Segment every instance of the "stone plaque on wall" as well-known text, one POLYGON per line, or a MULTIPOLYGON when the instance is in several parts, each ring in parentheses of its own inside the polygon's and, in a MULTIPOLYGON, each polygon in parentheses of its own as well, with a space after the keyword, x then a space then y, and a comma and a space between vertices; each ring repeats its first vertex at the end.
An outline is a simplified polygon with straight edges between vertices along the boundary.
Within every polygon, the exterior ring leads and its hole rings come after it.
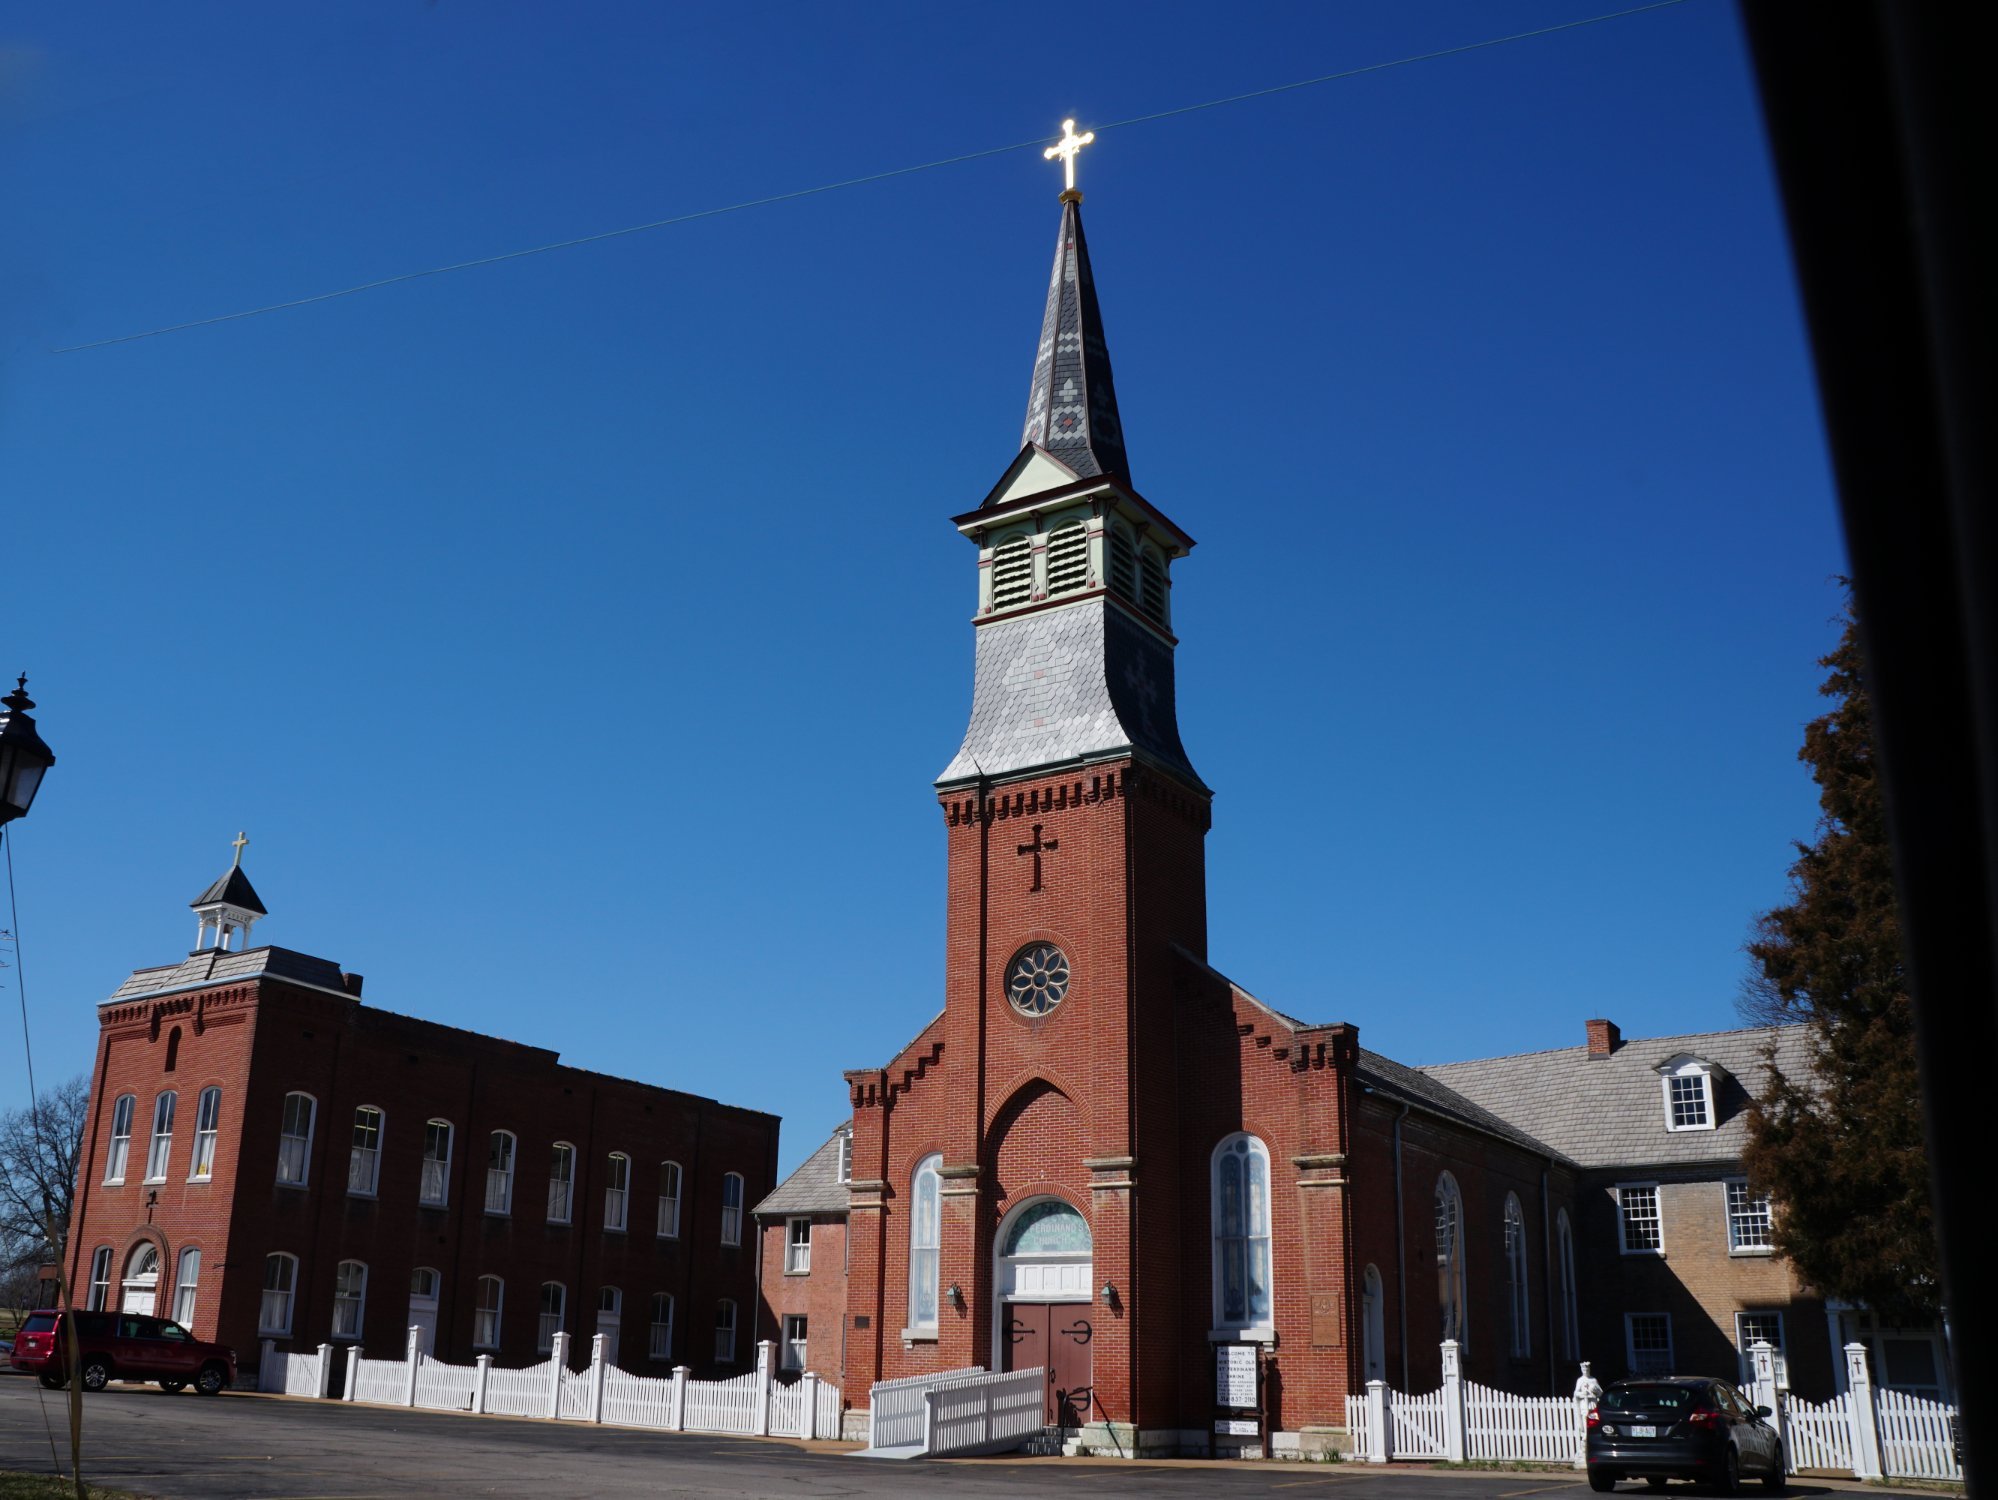
POLYGON ((1314 1347, 1336 1346, 1343 1343, 1340 1298, 1338 1293, 1314 1293, 1311 1297, 1311 1342, 1314 1347))

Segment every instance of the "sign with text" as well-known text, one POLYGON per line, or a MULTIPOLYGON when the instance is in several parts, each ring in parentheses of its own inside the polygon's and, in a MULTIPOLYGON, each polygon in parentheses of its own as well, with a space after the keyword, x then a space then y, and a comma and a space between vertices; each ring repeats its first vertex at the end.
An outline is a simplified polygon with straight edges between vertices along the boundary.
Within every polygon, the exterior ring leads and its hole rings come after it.
POLYGON ((1258 1407, 1257 1370, 1258 1349, 1252 1345, 1225 1345, 1216 1345, 1216 1407, 1251 1411, 1258 1407))

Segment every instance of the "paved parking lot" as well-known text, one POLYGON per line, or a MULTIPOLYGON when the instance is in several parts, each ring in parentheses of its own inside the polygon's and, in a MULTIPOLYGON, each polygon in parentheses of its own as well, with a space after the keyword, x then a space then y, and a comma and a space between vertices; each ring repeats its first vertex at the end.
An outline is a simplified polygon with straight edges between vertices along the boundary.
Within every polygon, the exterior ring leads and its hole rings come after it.
MULTIPOLYGON (((116 1386, 85 1401, 85 1474, 93 1482, 175 1500, 285 1497, 289 1500, 422 1496, 766 1497, 910 1495, 1043 1496, 1100 1493, 1128 1496, 1268 1496, 1291 1500, 1338 1494, 1373 1500, 1579 1500, 1589 1493, 1578 1477, 1549 1472, 1379 1471, 1341 1465, 1126 1464, 1113 1460, 977 1460, 899 1463, 856 1459, 825 1445, 653 1433, 584 1425, 407 1411, 231 1393, 212 1400, 145 1387, 116 1386)), ((0 1376, 0 1467, 50 1472, 50 1431, 66 1456, 65 1399, 20 1376, 0 1376)), ((1792 1487, 1795 1495, 1822 1495, 1834 1486, 1808 1481, 1792 1487)))

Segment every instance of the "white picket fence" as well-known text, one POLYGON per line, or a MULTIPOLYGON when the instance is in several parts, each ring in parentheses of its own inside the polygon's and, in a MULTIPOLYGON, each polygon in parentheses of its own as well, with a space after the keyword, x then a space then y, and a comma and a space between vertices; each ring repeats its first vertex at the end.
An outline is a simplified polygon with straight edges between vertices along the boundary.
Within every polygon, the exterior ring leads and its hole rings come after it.
POLYGON ((1468 1382, 1464 1385, 1467 1455, 1477 1459, 1566 1463, 1573 1459, 1577 1440, 1577 1405, 1572 1397, 1522 1397, 1468 1382))
POLYGON ((1957 1413, 1953 1407, 1903 1392, 1884 1389, 1878 1393, 1877 1424, 1883 1467, 1888 1478, 1962 1481, 1963 1475, 1956 1461, 1952 1429, 1957 1413))
POLYGON ((311 1354, 277 1352, 273 1340, 264 1340, 258 1371, 258 1388, 261 1392, 310 1397, 321 1397, 328 1394, 332 1357, 331 1344, 322 1344, 311 1354))
POLYGON ((1824 1403, 1814 1403, 1792 1396, 1783 1397, 1781 1408, 1786 1451, 1792 1470, 1853 1471, 1851 1395, 1841 1394, 1824 1403))
POLYGON ((986 1373, 982 1366, 970 1366, 948 1371, 875 1383, 870 1390, 868 1448, 873 1449, 920 1447, 925 1443, 926 1406, 924 1398, 929 1390, 976 1378, 986 1373))
MULTIPOLYGON (((772 1342, 758 1342, 756 1370, 727 1381, 693 1381, 687 1367, 676 1367, 670 1379, 636 1376, 603 1362, 603 1335, 593 1338, 590 1365, 580 1372, 568 1367, 569 1335, 557 1333, 552 1357, 526 1369, 499 1369, 483 1354, 472 1367, 447 1364, 420 1353, 417 1330, 412 1329, 403 1361, 368 1360, 355 1350, 349 1360, 345 1399, 363 1403, 576 1421, 676 1431, 821 1438, 839 1437, 844 1403, 840 1389, 810 1373, 790 1384, 776 1383, 771 1371, 772 1342)), ((269 1353, 265 1368, 282 1371, 269 1353)))
POLYGON ((1017 1448, 1045 1426, 1045 1370, 1037 1368, 1010 1372, 983 1374, 926 1389, 925 1453, 930 1456, 957 1456, 1008 1451, 1017 1448))

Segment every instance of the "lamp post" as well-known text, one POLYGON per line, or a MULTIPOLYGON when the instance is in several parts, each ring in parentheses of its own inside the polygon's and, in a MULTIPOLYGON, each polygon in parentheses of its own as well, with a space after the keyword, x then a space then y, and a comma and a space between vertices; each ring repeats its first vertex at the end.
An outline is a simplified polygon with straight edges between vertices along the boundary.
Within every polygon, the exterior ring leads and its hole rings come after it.
POLYGON ((35 706, 25 691, 26 674, 22 674, 14 691, 0 698, 6 712, 0 716, 0 826, 27 815, 44 774, 54 763, 53 753, 39 735, 29 711, 35 706))

